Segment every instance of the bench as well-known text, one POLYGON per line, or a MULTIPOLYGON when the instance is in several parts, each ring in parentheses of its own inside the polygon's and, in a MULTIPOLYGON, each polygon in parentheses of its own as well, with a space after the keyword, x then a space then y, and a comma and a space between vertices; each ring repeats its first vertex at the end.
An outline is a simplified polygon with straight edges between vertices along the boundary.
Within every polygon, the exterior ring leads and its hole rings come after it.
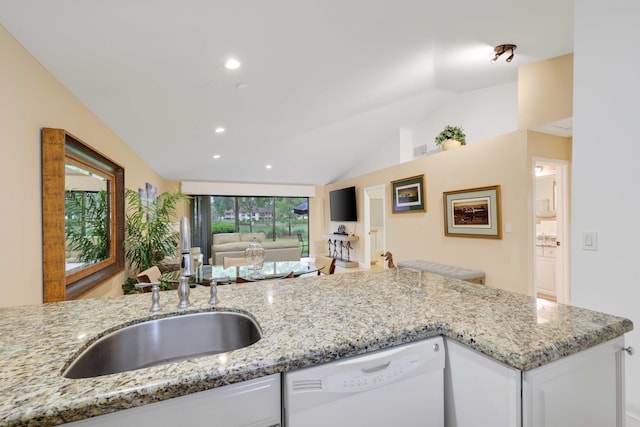
POLYGON ((410 268, 422 271, 438 274, 443 276, 450 277, 469 282, 479 284, 484 284, 485 280, 485 273, 482 271, 453 266, 445 265, 422 260, 410 260, 396 263, 399 268, 410 268))

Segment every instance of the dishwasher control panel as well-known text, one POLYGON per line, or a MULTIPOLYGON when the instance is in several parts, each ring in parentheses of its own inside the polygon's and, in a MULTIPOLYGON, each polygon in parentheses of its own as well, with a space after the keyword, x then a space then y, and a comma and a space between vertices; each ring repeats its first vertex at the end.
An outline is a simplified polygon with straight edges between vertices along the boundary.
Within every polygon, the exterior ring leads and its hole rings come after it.
POLYGON ((336 392, 351 392, 365 390, 374 387, 378 387, 386 383, 392 382, 408 374, 417 369, 423 364, 424 360, 421 353, 417 352, 397 359, 391 359, 388 361, 382 361, 376 365, 369 367, 364 367, 327 376, 325 386, 327 391, 336 392))

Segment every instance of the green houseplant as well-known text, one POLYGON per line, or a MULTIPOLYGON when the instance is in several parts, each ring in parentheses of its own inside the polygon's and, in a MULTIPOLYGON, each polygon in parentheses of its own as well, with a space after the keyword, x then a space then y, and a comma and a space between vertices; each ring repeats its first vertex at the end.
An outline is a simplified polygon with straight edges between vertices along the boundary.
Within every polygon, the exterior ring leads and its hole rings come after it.
POLYGON ((125 237, 124 241, 125 257, 131 269, 135 272, 143 271, 152 266, 160 264, 167 258, 176 257, 179 243, 179 230, 173 225, 178 220, 177 204, 189 197, 178 191, 174 193, 164 192, 148 205, 143 203, 136 191, 126 189, 125 194, 127 205, 125 215, 125 237))
MULTIPOLYGON (((189 197, 178 191, 174 193, 163 193, 150 203, 144 204, 137 191, 126 189, 125 194, 127 205, 125 215, 125 237, 124 242, 125 258, 134 275, 155 265, 161 264, 168 258, 176 257, 180 238, 178 228, 173 225, 178 220, 177 204, 189 197)), ((135 286, 138 280, 130 276, 122 286, 123 292, 127 294, 141 292, 135 286)), ((171 289, 170 278, 175 279, 175 272, 168 272, 162 274, 161 289, 171 289)))
POLYGON ((449 149, 454 147, 450 147, 445 143, 450 140, 458 141, 459 144, 452 143, 454 146, 461 145, 466 145, 466 137, 461 127, 447 125, 441 133, 436 136, 435 141, 436 145, 440 146, 441 144, 443 150, 449 149))

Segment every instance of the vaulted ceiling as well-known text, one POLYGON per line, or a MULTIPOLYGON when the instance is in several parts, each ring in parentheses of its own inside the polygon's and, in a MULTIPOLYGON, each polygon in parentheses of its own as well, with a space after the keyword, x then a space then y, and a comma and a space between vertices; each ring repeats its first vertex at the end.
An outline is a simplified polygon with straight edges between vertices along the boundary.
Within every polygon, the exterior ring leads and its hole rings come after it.
POLYGON ((1 0, 0 23, 97 116, 164 178, 172 180, 328 184, 367 157, 362 154, 397 139, 398 129, 424 121, 444 98, 470 90, 516 81, 518 66, 573 52, 573 0, 321 0, 179 0, 1 0), (490 63, 494 45, 511 42, 519 45, 513 62, 490 63), (232 56, 242 63, 236 71, 224 68, 224 61, 232 56), (222 134, 213 132, 218 125, 226 129, 222 134))

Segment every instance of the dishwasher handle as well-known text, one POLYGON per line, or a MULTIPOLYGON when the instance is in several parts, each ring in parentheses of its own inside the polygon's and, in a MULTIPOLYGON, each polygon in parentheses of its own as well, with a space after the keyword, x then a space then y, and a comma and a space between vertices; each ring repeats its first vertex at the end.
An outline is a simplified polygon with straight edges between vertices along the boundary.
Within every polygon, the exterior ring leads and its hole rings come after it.
POLYGON ((362 367, 361 372, 365 374, 369 374, 385 370, 386 369, 390 366, 391 362, 390 361, 386 363, 384 363, 384 364, 369 368, 363 368, 362 367))

